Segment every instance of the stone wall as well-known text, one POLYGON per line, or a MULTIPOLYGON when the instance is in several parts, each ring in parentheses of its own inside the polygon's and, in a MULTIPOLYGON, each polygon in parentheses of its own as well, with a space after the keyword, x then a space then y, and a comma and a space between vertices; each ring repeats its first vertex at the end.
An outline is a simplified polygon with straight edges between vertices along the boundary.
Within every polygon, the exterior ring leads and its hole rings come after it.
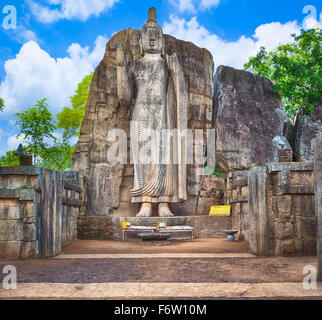
POLYGON ((314 202, 314 175, 312 163, 271 163, 266 166, 256 167, 249 171, 230 172, 227 179, 227 204, 232 205, 232 228, 239 231, 239 239, 249 242, 251 253, 267 256, 283 256, 316 255, 316 220, 314 202))
POLYGON ((81 200, 75 200, 81 197, 80 182, 78 174, 74 172, 65 173, 42 169, 34 167, 14 167, 10 168, 0 168, 0 258, 15 259, 23 259, 55 256, 61 252, 61 246, 71 241, 76 238, 77 220, 78 211, 82 204, 81 200), (77 183, 77 186, 72 184, 72 182, 77 183))
POLYGON ((313 163, 273 163, 263 167, 256 167, 249 172, 248 184, 249 196, 249 241, 251 253, 268 256, 272 255, 281 256, 316 255, 316 220, 314 200, 314 178, 313 163))
POLYGON ((139 218, 132 217, 125 218, 112 216, 104 217, 95 217, 91 216, 87 217, 81 217, 78 221, 78 239, 85 240, 121 240, 122 221, 129 221, 134 225, 139 225, 156 226, 158 221, 164 221, 166 220, 169 226, 177 226, 184 225, 194 227, 194 236, 197 238, 221 238, 225 237, 224 230, 231 229, 231 217, 194 216, 186 217, 164 218, 139 218))
POLYGON ((237 171, 229 173, 227 180, 227 197, 226 201, 227 205, 231 205, 232 219, 232 226, 233 230, 239 230, 239 240, 244 241, 249 241, 249 220, 248 197, 248 171, 237 171))

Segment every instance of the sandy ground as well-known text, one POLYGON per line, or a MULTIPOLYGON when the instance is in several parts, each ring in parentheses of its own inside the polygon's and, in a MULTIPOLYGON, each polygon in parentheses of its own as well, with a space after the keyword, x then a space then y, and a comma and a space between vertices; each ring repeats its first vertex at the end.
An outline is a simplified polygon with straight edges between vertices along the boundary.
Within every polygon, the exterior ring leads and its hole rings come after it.
POLYGON ((134 253, 138 254, 159 253, 248 253, 249 249, 248 244, 244 242, 229 242, 224 239, 197 239, 192 242, 190 241, 172 241, 168 246, 144 245, 140 243, 131 242, 129 243, 124 243, 116 241, 90 241, 76 240, 71 244, 63 248, 63 254, 127 254, 134 253))
MULTIPOLYGON (((316 257, 297 257, 293 258, 277 257, 268 258, 256 257, 248 254, 248 246, 244 243, 230 243, 221 239, 200 239, 193 242, 181 242, 173 243, 169 246, 147 246, 137 243, 125 243, 110 241, 77 241, 63 249, 63 254, 57 258, 49 259, 18 261, 8 261, 0 260, 0 271, 6 264, 14 265, 17 269, 19 290, 15 292, 4 292, 0 287, 0 298, 47 298, 59 299, 80 298, 103 299, 116 298, 129 299, 153 297, 162 298, 190 297, 211 298, 229 298, 264 297, 268 298, 281 297, 291 298, 308 297, 322 298, 322 290, 311 292, 303 290, 303 268, 308 265, 316 266, 316 257)), ((0 274, 0 280, 4 275, 0 274)))

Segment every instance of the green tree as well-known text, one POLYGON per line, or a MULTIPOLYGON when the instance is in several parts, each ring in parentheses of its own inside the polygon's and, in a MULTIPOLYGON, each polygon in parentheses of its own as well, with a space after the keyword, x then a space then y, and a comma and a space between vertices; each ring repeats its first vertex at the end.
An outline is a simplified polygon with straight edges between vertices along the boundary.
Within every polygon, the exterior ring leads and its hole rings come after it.
POLYGON ((75 135, 79 135, 79 130, 82 122, 85 115, 86 106, 88 98, 93 77, 93 72, 87 76, 79 83, 74 95, 70 99, 71 107, 65 107, 62 112, 57 115, 58 122, 57 129, 64 129, 70 134, 75 135))
POLYGON ((312 112, 315 104, 322 101, 321 96, 322 74, 322 63, 321 46, 322 36, 321 29, 317 29, 306 30, 302 30, 299 36, 293 34, 294 42, 290 44, 280 45, 275 50, 268 53, 264 47, 262 47, 256 57, 251 57, 248 62, 244 66, 245 69, 254 73, 268 78, 275 83, 274 89, 279 90, 285 105, 286 110, 290 116, 294 116, 298 109, 304 107, 308 113, 312 112))
POLYGON ((74 151, 75 147, 69 144, 69 139, 65 136, 60 140, 56 140, 53 146, 48 147, 41 150, 40 156, 40 160, 37 162, 37 166, 49 169, 61 171, 67 170, 71 168, 72 162, 72 155, 74 151))
POLYGON ((12 167, 19 166, 20 162, 18 157, 16 156, 15 155, 16 150, 12 150, 14 151, 8 151, 5 156, 0 157, 0 167, 12 167))
POLYGON ((2 112, 3 111, 5 107, 4 102, 4 101, 0 96, 0 112, 2 112))
POLYGON ((20 132, 17 137, 24 135, 25 139, 28 144, 27 151, 34 155, 34 162, 36 165, 36 160, 38 155, 40 155, 41 151, 45 149, 48 143, 46 139, 55 139, 53 133, 56 128, 52 115, 48 109, 48 105, 45 98, 44 99, 37 101, 36 105, 21 113, 16 114, 19 120, 15 124, 20 127, 20 132))

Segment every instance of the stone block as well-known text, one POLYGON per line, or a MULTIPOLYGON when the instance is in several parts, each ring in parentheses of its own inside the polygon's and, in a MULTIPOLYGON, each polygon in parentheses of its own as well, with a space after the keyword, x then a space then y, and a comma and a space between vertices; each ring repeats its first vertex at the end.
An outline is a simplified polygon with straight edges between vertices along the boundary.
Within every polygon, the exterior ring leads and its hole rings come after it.
POLYGON ((292 198, 292 206, 291 210, 294 216, 304 216, 313 217, 315 216, 314 197, 313 195, 293 195, 292 198))
POLYGON ((36 218, 38 213, 38 207, 37 203, 30 203, 28 202, 23 204, 24 212, 23 216, 25 217, 23 218, 36 218))
POLYGON ((294 233, 293 230, 293 226, 291 222, 276 222, 275 225, 275 235, 276 239, 281 240, 287 239, 288 238, 292 238, 294 233))
POLYGON ((277 186, 280 187, 288 186, 290 183, 290 172, 288 171, 282 171, 277 173, 277 186))
POLYGON ((33 241, 31 242, 22 242, 21 247, 21 259, 32 259, 39 258, 39 252, 38 245, 38 241, 33 241))
POLYGON ((276 244, 275 253, 276 256, 294 256, 295 248, 295 244, 293 239, 289 239, 291 240, 276 240, 276 244))
POLYGON ((204 215, 208 216, 212 205, 213 205, 213 199, 209 198, 199 198, 198 202, 197 215, 204 215))
POLYGON ((0 259, 18 259, 20 258, 21 246, 22 242, 20 241, 1 241, 0 239, 0 259))
POLYGON ((232 214, 235 215, 240 215, 241 211, 241 204, 239 203, 235 203, 232 207, 232 214))
POLYGON ((290 172, 290 181, 289 185, 307 185, 312 186, 314 183, 314 171, 312 170, 310 171, 294 171, 290 172))
POLYGON ((17 241, 22 240, 23 236, 23 225, 20 221, 16 220, 0 220, 0 241, 17 241))
POLYGON ((292 197, 289 195, 285 195, 281 196, 277 196, 273 198, 275 202, 276 217, 280 218, 281 219, 286 219, 290 218, 292 214, 291 207, 292 201, 292 197))
POLYGON ((21 211, 22 211, 20 207, 18 206, 4 206, 0 205, 0 220, 17 220, 21 219, 22 216, 21 211))
POLYGON ((22 201, 36 201, 36 191, 32 189, 28 190, 29 189, 21 189, 20 191, 20 195, 19 200, 22 201))
POLYGON ((29 224, 25 223, 23 226, 23 240, 26 242, 36 241, 37 239, 37 228, 35 223, 29 224))

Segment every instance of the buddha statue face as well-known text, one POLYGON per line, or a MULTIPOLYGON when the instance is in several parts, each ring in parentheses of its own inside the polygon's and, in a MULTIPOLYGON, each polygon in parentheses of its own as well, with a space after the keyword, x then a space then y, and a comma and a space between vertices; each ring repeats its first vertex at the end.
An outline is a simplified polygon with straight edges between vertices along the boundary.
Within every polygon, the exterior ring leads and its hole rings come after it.
POLYGON ((155 54, 160 54, 162 51, 162 47, 163 43, 162 38, 162 31, 160 28, 156 27, 148 27, 143 29, 141 33, 142 39, 142 48, 144 52, 144 53, 155 54))

